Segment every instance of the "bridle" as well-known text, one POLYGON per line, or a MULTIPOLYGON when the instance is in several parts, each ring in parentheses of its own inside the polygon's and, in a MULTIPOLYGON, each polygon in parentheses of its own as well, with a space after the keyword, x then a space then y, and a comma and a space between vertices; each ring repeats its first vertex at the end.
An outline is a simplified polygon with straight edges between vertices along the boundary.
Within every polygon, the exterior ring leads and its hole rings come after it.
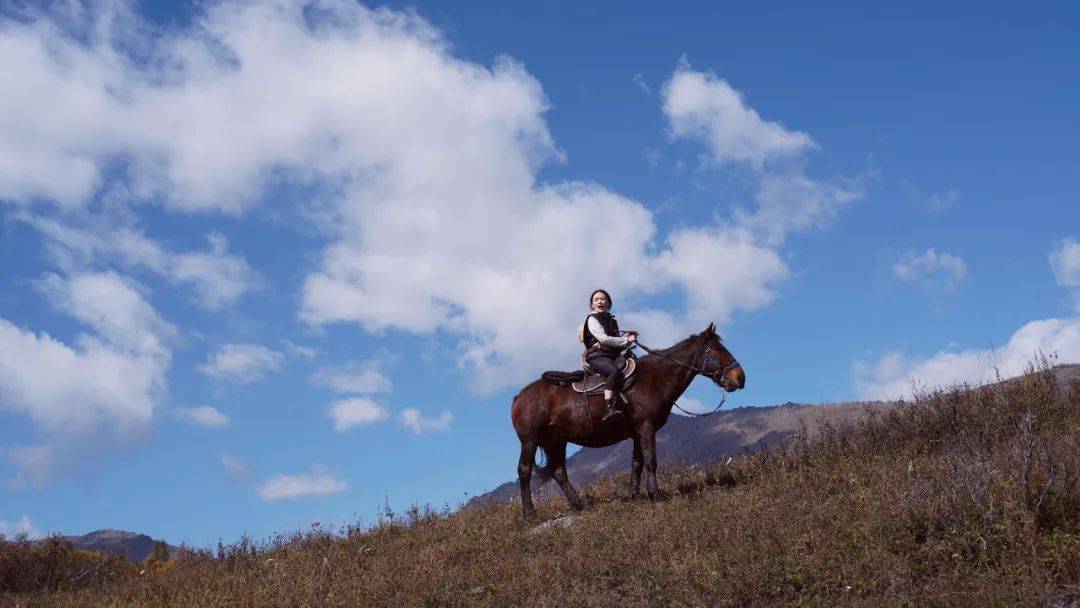
MULTIPOLYGON (((709 378, 718 384, 723 385, 723 376, 731 370, 742 365, 733 357, 727 364, 720 364, 712 355, 708 344, 704 342, 702 350, 703 366, 695 366, 672 358, 657 350, 651 348, 637 341, 634 343, 648 353, 690 370, 697 374, 709 378), (717 367, 711 372, 705 369, 706 364, 714 363, 717 367)), ((688 411, 679 406, 677 402, 672 405, 689 416, 699 417, 709 416, 720 410, 726 402, 726 395, 722 395, 720 401, 712 411, 705 413, 697 413, 688 411)))

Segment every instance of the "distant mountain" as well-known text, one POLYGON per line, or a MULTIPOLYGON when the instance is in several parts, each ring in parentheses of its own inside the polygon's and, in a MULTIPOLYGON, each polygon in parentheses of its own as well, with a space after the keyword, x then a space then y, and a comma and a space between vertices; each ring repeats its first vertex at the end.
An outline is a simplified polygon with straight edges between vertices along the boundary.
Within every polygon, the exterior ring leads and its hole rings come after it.
MULTIPOLYGON (((75 548, 87 551, 103 553, 119 553, 123 555, 130 561, 137 563, 143 562, 150 554, 155 541, 148 535, 117 530, 103 529, 80 536, 66 536, 65 538, 71 542, 75 548)), ((175 552, 177 548, 170 546, 170 553, 175 552)))
MULTIPOLYGON (((802 423, 810 434, 816 433, 820 422, 852 419, 870 410, 882 411, 895 406, 895 402, 855 402, 813 405, 790 403, 776 406, 746 407, 723 411, 709 417, 693 418, 673 414, 657 436, 659 466, 678 464, 703 464, 718 458, 741 453, 745 450, 756 451, 767 445, 778 443, 799 430, 802 423)), ((580 486, 593 481, 602 475, 610 475, 630 470, 633 442, 626 440, 615 445, 602 448, 583 448, 567 459, 568 475, 574 484, 580 486)), ((466 508, 492 502, 505 502, 519 495, 518 482, 513 480, 469 500, 466 508)), ((1055 366, 1054 372, 1063 388, 1080 376, 1080 364, 1055 366)), ((548 483, 538 489, 534 481, 533 492, 544 496, 558 491, 558 484, 548 483)), ((508 462, 508 469, 512 470, 516 461, 508 462)))

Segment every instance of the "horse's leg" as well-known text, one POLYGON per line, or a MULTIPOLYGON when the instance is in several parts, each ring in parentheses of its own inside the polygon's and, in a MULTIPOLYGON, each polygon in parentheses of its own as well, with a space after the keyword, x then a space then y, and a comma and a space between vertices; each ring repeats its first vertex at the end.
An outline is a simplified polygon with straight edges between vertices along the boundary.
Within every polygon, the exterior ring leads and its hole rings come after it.
POLYGON ((576 510, 580 510, 584 508, 584 503, 568 479, 566 464, 566 441, 561 441, 549 446, 545 445, 545 450, 552 464, 553 476, 565 494, 572 508, 576 510))
POLYGON ((631 475, 629 499, 633 500, 637 498, 639 493, 641 476, 644 460, 640 441, 637 437, 633 437, 633 458, 631 475))
POLYGON ((534 509, 531 492, 531 479, 537 445, 536 439, 530 438, 521 438, 521 452, 518 467, 519 482, 523 512, 525 517, 529 517, 534 513, 534 509))
POLYGON ((646 480, 646 487, 649 498, 655 502, 661 498, 656 478, 657 465, 656 444, 656 431, 651 423, 643 426, 639 431, 639 435, 638 440, 640 441, 644 464, 646 480))

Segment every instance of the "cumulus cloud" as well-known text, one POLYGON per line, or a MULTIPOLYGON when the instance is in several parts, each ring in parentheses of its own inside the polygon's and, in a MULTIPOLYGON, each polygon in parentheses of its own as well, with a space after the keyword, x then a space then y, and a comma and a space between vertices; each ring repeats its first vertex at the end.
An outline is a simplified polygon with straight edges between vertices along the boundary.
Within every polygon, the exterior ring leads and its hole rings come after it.
MULTIPOLYGON (((430 141, 424 164, 413 161, 412 153, 395 155, 381 175, 380 187, 351 195, 341 204, 353 227, 324 253, 322 270, 309 276, 304 286, 302 317, 311 324, 356 321, 372 332, 394 327, 416 332, 443 330, 461 333, 462 363, 475 374, 473 387, 484 392, 522 381, 541 367, 572 359, 576 345, 569 338, 582 315, 581 295, 602 284, 630 303, 633 295, 672 290, 685 294, 686 306, 681 332, 710 320, 726 321, 733 312, 765 306, 789 272, 774 247, 791 231, 811 228, 862 193, 814 181, 793 170, 764 178, 757 207, 742 214, 740 224, 690 227, 674 230, 659 247, 651 211, 596 184, 575 183, 538 187, 527 152, 547 149, 547 130, 531 133, 537 142, 522 149, 528 138, 502 138, 495 147, 477 148, 475 159, 436 143, 448 127, 441 123, 423 136, 430 141), (459 181, 459 174, 488 176, 498 166, 500 179, 459 181), (518 322, 523 310, 529 310, 529 323, 518 322), (589 228, 604 224, 603 232, 589 228)), ((533 102, 512 108, 518 121, 537 116, 545 105, 538 88, 521 72, 498 74, 533 102)), ((444 111, 454 111, 475 102, 473 95, 484 86, 455 80, 447 82, 447 89, 461 89, 444 111)), ((637 311, 624 305, 630 317, 637 311)), ((445 98, 446 90, 431 93, 445 98)))
POLYGON ((422 414, 420 410, 413 408, 407 408, 400 413, 401 425, 410 430, 415 434, 419 435, 436 431, 444 431, 448 430, 453 418, 452 413, 444 410, 436 417, 427 417, 422 414))
POLYGON ((17 216, 37 229, 46 238, 46 248, 54 262, 69 272, 77 272, 101 263, 116 263, 126 268, 150 271, 175 284, 188 286, 193 289, 196 304, 207 310, 219 310, 233 305, 247 292, 260 286, 264 281, 248 264, 245 259, 229 252, 227 240, 221 233, 211 232, 206 236, 207 248, 201 251, 174 252, 133 227, 118 225, 104 218, 90 217, 83 218, 81 227, 74 218, 63 221, 43 216, 24 214, 17 216))
POLYGON ((1016 331, 1001 349, 976 349, 953 352, 943 351, 923 359, 906 357, 900 352, 889 353, 874 364, 857 364, 855 370, 856 389, 862 399, 893 399, 911 396, 913 387, 947 387, 959 382, 980 383, 995 380, 999 372, 1003 378, 1018 375, 1041 355, 1056 355, 1060 360, 1072 362, 1080 361, 1080 318, 1056 318, 1029 322, 1016 331))
POLYGON ((336 392, 343 393, 351 393, 368 394, 389 392, 391 388, 391 381, 379 368, 379 364, 374 361, 353 361, 341 365, 325 367, 316 371, 311 377, 311 381, 317 385, 324 386, 336 392))
POLYGON ((0 517, 0 536, 10 539, 16 537, 24 536, 30 539, 40 538, 41 534, 32 524, 28 516, 24 515, 17 520, 13 521, 7 521, 0 517))
MULTIPOLYGON (((241 213, 257 204, 268 186, 284 181, 325 186, 317 211, 332 239, 302 286, 300 317, 307 324, 357 323, 369 331, 445 332, 458 340, 459 361, 481 393, 519 383, 540 369, 576 358, 575 327, 586 311, 581 299, 599 284, 612 290, 630 313, 635 301, 663 291, 686 296, 686 316, 699 325, 767 304, 788 272, 776 250, 788 232, 817 226, 860 195, 862 190, 814 181, 786 162, 817 146, 810 136, 762 118, 732 86, 713 75, 681 64, 664 88, 663 108, 674 136, 701 142, 718 162, 744 163, 766 173, 753 207, 741 210, 734 225, 689 226, 661 236, 647 207, 593 183, 541 183, 536 176, 545 163, 563 161, 543 118, 549 104, 539 83, 518 63, 503 56, 487 67, 455 57, 437 30, 413 13, 368 9, 348 0, 284 0, 272 3, 224 2, 211 4, 187 29, 159 33, 119 3, 79 5, 82 18, 63 21, 41 14, 8 24, 0 34, 0 58, 18 69, 1 70, 0 159, 0 197, 28 209, 44 199, 68 211, 82 208, 102 190, 121 190, 131 199, 159 201, 171 209, 241 213)), ((183 281, 201 275, 195 263, 183 281)))
POLYGON ((665 276, 671 277, 686 285, 688 317, 699 323, 715 318, 726 319, 734 310, 759 308, 770 302, 774 295, 773 285, 787 278, 789 271, 776 252, 756 244, 746 231, 722 228, 689 228, 677 231, 668 238, 669 248, 657 257, 654 265, 665 276), (722 260, 724 271, 718 272, 717 263, 722 260))
POLYGON ((310 473, 290 475, 280 474, 266 481, 259 487, 258 492, 262 500, 271 501, 289 500, 308 497, 320 497, 342 492, 348 489, 348 484, 336 478, 321 466, 314 466, 310 473))
POLYGON ((389 415, 386 409, 367 397, 353 397, 335 401, 327 408, 327 414, 333 421, 335 430, 341 432, 349 429, 382 421, 387 419, 389 415))
POLYGON ((192 424, 209 428, 223 428, 228 426, 232 423, 227 416, 217 409, 211 406, 202 405, 204 406, 181 407, 176 409, 176 415, 181 419, 192 424))
POLYGON ((212 233, 207 236, 208 251, 173 255, 165 276, 179 282, 193 284, 196 288, 199 303, 206 309, 215 310, 231 305, 239 299, 242 294, 256 285, 259 280, 243 258, 229 254, 225 237, 219 233, 212 233))
POLYGON ((967 275, 966 265, 961 257, 944 252, 937 252, 932 247, 920 254, 913 251, 906 252, 893 266, 893 274, 897 279, 907 282, 927 285, 934 284, 940 284, 946 291, 953 291, 956 287, 967 275))
POLYGON ((1080 287, 1080 243, 1070 237, 1062 240, 1050 253, 1049 258, 1056 281, 1060 286, 1074 288, 1080 287))
POLYGON ((133 282, 126 281, 114 272, 105 272, 79 275, 69 278, 63 278, 54 274, 46 274, 39 283, 39 287, 57 309, 67 313, 93 328, 111 344, 126 351, 159 355, 168 353, 164 341, 175 335, 175 328, 161 318, 138 290, 133 282))
POLYGON ((816 145, 808 134, 789 130, 777 122, 767 121, 745 103, 744 97, 728 83, 711 72, 694 70, 684 58, 673 75, 663 88, 663 110, 668 119, 673 136, 699 140, 711 151, 716 162, 743 161, 759 166, 772 159, 796 155, 816 145))
POLYGON ((663 90, 663 109, 672 138, 701 142, 708 152, 707 158, 714 166, 748 168, 750 176, 758 182, 754 209, 735 209, 735 226, 751 233, 759 243, 774 247, 782 244, 789 233, 808 229, 821 225, 838 214, 841 209, 864 196, 864 178, 845 180, 835 183, 812 179, 805 174, 805 154, 819 146, 807 134, 787 129, 778 123, 763 120, 757 112, 747 106, 741 94, 712 72, 695 70, 684 57, 663 90))
POLYGON ((17 468, 21 479, 40 482, 86 445, 127 445, 148 434, 155 409, 166 389, 165 377, 172 353, 167 345, 176 328, 159 317, 135 286, 114 273, 95 273, 66 278, 47 274, 38 285, 53 305, 93 329, 93 333, 80 334, 71 346, 46 334, 24 329, 0 318, 0 408, 27 416, 46 434, 47 444, 9 448, 4 457, 17 468))
POLYGON ((282 368, 285 358, 282 353, 257 344, 237 344, 229 343, 221 346, 198 368, 200 372, 216 379, 241 384, 251 383, 261 379, 267 374, 282 368))
MULTIPOLYGON (((867 399, 892 399, 912 396, 912 389, 945 387, 958 383, 981 383, 995 380, 998 376, 1007 377, 1018 375, 1042 356, 1051 357, 1064 362, 1080 362, 1080 317, 1052 318, 1028 322, 1015 332, 1002 348, 988 349, 946 350, 925 358, 910 358, 899 352, 891 352, 872 364, 857 362, 854 368, 855 385, 860 397, 867 399)), ((1071 243, 1067 240, 1059 244, 1050 254, 1050 260, 1060 285, 1070 286, 1067 275, 1060 272, 1067 267, 1071 243)))
POLYGON ((751 211, 737 209, 735 215, 736 223, 756 236, 758 240, 771 246, 781 245, 789 233, 803 231, 824 225, 836 216, 846 206, 864 196, 863 179, 846 180, 841 185, 812 179, 806 176, 799 166, 781 170, 772 170, 761 175, 756 197, 757 207, 751 211))

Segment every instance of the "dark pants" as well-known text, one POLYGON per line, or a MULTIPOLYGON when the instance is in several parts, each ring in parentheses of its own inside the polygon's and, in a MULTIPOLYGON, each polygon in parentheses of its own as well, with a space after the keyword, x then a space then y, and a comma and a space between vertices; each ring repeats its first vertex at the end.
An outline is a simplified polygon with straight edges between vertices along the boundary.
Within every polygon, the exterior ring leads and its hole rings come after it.
POLYGON ((593 371, 606 377, 605 390, 610 390, 617 393, 622 388, 623 380, 623 376, 614 359, 601 355, 593 355, 587 359, 589 366, 593 371))

